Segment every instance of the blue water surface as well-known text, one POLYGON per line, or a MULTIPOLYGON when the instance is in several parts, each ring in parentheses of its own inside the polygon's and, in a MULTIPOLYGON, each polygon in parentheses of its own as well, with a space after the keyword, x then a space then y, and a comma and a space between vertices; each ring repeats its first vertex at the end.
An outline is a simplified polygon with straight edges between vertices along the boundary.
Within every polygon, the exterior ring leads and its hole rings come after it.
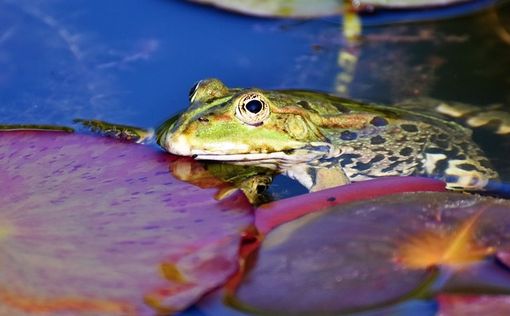
POLYGON ((280 27, 286 21, 261 19, 234 15, 176 0, 70 1, 57 0, 43 1, 19 0, 0 0, 0 110, 2 122, 10 123, 25 122, 40 122, 64 124, 76 116, 98 118, 145 126, 155 126, 169 116, 186 107, 188 91, 195 81, 210 77, 218 77, 231 86, 255 86, 267 88, 282 86, 294 68, 297 57, 309 53, 312 39, 307 34, 315 28, 314 24, 306 24, 289 31, 281 31, 280 27))
MULTIPOLYGON (((230 87, 303 88, 327 91, 373 102, 394 102, 411 97, 431 97, 483 105, 510 103, 510 44, 506 42, 504 33, 510 29, 510 21, 491 11, 474 14, 475 10, 485 10, 491 1, 476 1, 464 7, 472 16, 434 23, 375 27, 398 20, 431 20, 426 11, 389 12, 364 16, 365 24, 373 26, 364 31, 364 44, 346 42, 341 35, 341 17, 331 17, 308 21, 258 18, 238 15, 177 0, 124 0, 110 1, 88 0, 0 0, 0 123, 32 123, 69 124, 76 117, 101 119, 144 127, 153 127, 188 106, 188 90, 198 79, 218 77, 230 87), (354 71, 349 71, 338 62, 345 52, 358 59, 354 71), (347 77, 347 92, 341 89, 347 77)), ((503 175, 510 175, 510 165, 506 158, 510 150, 510 142, 482 132, 476 136, 503 175)), ((435 302, 412 302, 387 310, 366 315, 433 315, 437 309, 435 302)), ((180 315, 243 315, 212 300, 205 302, 180 315)), ((435 12, 440 19, 459 15, 458 6, 435 12)))

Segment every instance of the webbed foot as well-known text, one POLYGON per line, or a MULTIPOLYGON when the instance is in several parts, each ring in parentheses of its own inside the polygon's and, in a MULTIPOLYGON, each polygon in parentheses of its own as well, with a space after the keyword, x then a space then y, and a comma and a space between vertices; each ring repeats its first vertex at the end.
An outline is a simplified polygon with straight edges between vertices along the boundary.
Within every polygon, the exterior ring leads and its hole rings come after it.
POLYGON ((151 129, 145 129, 127 125, 115 124, 103 121, 97 120, 78 119, 74 119, 73 122, 81 125, 89 129, 91 132, 110 137, 118 139, 140 143, 146 142, 147 140, 151 139, 154 133, 151 129))
POLYGON ((318 191, 350 183, 349 179, 341 167, 336 165, 329 166, 315 166, 304 164, 300 164, 292 167, 285 171, 285 174, 291 178, 297 180, 311 192, 318 191))
POLYGON ((469 118, 466 122, 468 126, 473 127, 480 127, 488 124, 495 121, 497 127, 496 132, 498 134, 510 134, 510 113, 506 111, 488 111, 486 112, 481 112, 476 114, 469 118))

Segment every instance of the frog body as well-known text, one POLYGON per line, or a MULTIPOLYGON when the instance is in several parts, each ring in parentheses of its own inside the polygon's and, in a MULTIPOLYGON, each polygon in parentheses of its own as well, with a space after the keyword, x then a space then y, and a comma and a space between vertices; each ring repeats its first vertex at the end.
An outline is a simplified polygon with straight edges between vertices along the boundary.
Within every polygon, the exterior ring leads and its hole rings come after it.
POLYGON ((409 175, 422 175, 445 180, 449 189, 460 190, 479 190, 484 188, 490 180, 496 179, 497 175, 482 151, 471 139, 471 131, 458 124, 423 111, 363 103, 313 91, 287 90, 264 91, 259 89, 229 89, 216 78, 200 81, 190 95, 190 106, 180 117, 164 124, 157 131, 158 143, 170 153, 192 157, 202 160, 217 160, 240 164, 254 164, 278 170, 297 180, 311 191, 382 176, 409 175))
MULTIPOLYGON (((219 79, 207 79, 199 82, 190 90, 190 106, 183 112, 169 119, 154 131, 126 125, 113 124, 102 121, 79 119, 75 121, 97 133, 117 138, 139 142, 154 140, 165 150, 173 154, 192 157, 196 159, 260 167, 269 170, 263 172, 263 181, 259 181, 257 175, 240 175, 233 184, 255 200, 258 189, 267 186, 269 177, 275 173, 282 173, 298 181, 311 192, 356 181, 361 181, 383 176, 398 176, 419 175, 444 180, 450 190, 483 190, 491 181, 498 178, 488 159, 471 137, 472 131, 452 121, 450 117, 463 118, 467 125, 477 127, 496 121, 500 124, 497 133, 504 134, 510 132, 510 116, 497 108, 485 111, 473 106, 461 105, 451 106, 445 103, 426 100, 419 102, 407 102, 398 106, 387 106, 360 102, 313 91, 299 90, 272 90, 228 88, 219 79)), ((69 131, 68 127, 26 125, 1 125, 0 129, 6 130, 29 129, 58 129, 69 131)))

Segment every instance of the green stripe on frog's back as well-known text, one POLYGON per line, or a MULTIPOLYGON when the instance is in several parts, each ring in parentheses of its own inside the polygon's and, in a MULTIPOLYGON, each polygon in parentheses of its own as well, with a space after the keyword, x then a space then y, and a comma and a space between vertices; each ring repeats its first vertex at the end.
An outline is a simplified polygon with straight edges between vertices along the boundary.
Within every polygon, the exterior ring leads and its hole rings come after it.
POLYGON ((325 116, 343 116, 351 114, 357 114, 362 113, 371 114, 392 120, 401 120, 423 122, 437 126, 443 126, 455 132, 465 134, 471 131, 458 124, 446 120, 440 115, 434 115, 430 112, 422 113, 407 109, 357 101, 343 98, 319 92, 303 90, 279 90, 278 92, 293 96, 300 99, 295 105, 299 106, 309 111, 325 116))
POLYGON ((322 126, 321 131, 329 141, 342 149, 341 156, 329 160, 340 164, 350 179, 356 181, 382 176, 419 174, 432 176, 446 181, 451 189, 470 189, 483 187, 489 178, 494 180, 497 176, 484 154, 471 139, 471 131, 454 122, 447 121, 439 115, 435 115, 428 111, 421 113, 417 111, 374 104, 368 104, 310 91, 288 90, 283 92, 300 100, 294 104, 323 117, 333 118, 330 122, 337 122, 330 126, 322 126), (337 121, 347 121, 349 116, 367 115, 365 125, 349 127, 344 125, 340 129, 337 121))

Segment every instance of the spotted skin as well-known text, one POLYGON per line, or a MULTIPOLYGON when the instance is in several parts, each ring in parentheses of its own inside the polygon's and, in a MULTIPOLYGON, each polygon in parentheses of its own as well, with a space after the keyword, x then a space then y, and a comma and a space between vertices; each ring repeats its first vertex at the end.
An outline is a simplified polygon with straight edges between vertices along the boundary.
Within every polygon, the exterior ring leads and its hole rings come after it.
MULTIPOLYGON (((446 115, 461 118, 471 126, 482 125, 495 118, 471 106, 452 107, 443 103, 439 104, 427 99, 420 102, 408 102, 393 107, 359 102, 313 91, 297 90, 270 90, 229 88, 216 78, 199 81, 190 93, 190 105, 184 112, 167 120, 154 132, 155 139, 162 148, 173 154, 192 157, 196 159, 221 161, 242 165, 254 165, 275 170, 295 179, 312 191, 383 176, 421 175, 444 180, 448 188, 454 190, 483 190, 490 181, 498 178, 489 161, 475 142, 471 138, 471 130, 451 121, 446 115)), ((128 126, 97 121, 81 120, 82 124, 106 135, 140 142, 150 138, 149 131, 128 126)), ((500 131, 506 131, 506 117, 499 114, 500 131)))
MULTIPOLYGON (((222 87, 223 94, 203 100, 194 100, 182 118, 166 130, 159 143, 170 152, 187 155, 194 153, 197 159, 224 159, 234 163, 251 164, 263 164, 280 170, 312 190, 326 187, 318 182, 318 178, 326 179, 332 186, 384 176, 409 175, 420 175, 434 177, 445 181, 451 190, 479 190, 498 177, 483 152, 471 139, 471 131, 445 118, 437 109, 424 102, 422 109, 415 103, 411 106, 393 107, 363 103, 312 91, 292 90, 266 91, 255 89, 229 89, 222 87), (238 100, 245 95, 257 96, 269 105, 264 121, 257 122, 256 126, 241 121, 232 114, 240 104, 238 100), (207 117, 207 124, 197 123, 198 117, 207 117), (218 131, 215 124, 224 124, 225 128, 218 131), (328 178, 324 170, 332 170, 328 178), (220 144, 227 144, 229 148, 221 148, 220 144)), ((220 86, 219 81, 213 80, 204 84, 202 92, 198 86, 198 95, 210 90, 211 86, 220 86)), ((463 111, 474 111, 470 108, 463 111)))

